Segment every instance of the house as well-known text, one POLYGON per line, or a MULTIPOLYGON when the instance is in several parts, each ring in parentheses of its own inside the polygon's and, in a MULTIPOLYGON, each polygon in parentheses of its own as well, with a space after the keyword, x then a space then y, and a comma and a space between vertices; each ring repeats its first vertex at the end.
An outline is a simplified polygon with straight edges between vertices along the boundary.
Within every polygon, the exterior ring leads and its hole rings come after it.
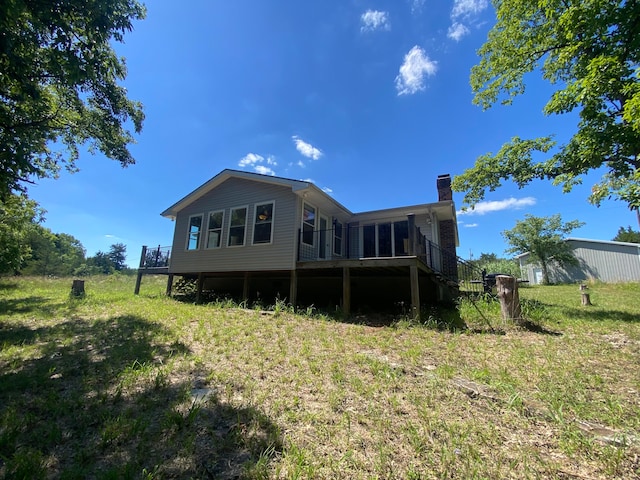
MULTIPOLYGON (((420 304, 450 299, 456 293, 458 232, 449 174, 437 178, 438 198, 436 202, 366 212, 354 213, 310 182, 226 169, 165 210, 161 215, 176 222, 169 266, 166 270, 171 279, 176 275, 198 279, 198 294, 207 289, 249 300, 259 299, 271 304, 276 297, 295 305, 338 306, 347 314, 353 306, 388 306, 401 303, 419 313, 420 304)), ((147 272, 144 255, 138 277, 147 272)))
MULTIPOLYGON (((578 261, 578 265, 574 266, 560 267, 556 265, 549 265, 549 282, 554 283, 562 283, 581 282, 587 280, 597 280, 605 282, 623 282, 640 281, 640 244, 621 242, 574 238, 569 238, 565 240, 571 247, 578 261)), ((542 269, 534 263, 529 263, 529 253, 525 253, 515 257, 519 262, 523 276, 532 284, 540 284, 542 280, 542 269)))

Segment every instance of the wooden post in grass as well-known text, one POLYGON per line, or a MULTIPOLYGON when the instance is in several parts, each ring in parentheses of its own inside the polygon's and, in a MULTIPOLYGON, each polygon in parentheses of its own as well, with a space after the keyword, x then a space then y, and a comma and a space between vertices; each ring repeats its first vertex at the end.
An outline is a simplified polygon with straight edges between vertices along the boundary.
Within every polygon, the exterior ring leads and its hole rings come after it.
POLYGON ((85 281, 83 280, 73 280, 71 291, 72 296, 77 297, 81 297, 85 295, 85 291, 84 286, 85 281))
POLYGON ((590 294, 586 292, 587 288, 587 284, 581 284, 580 286, 581 300, 581 304, 584 306, 591 306, 592 304, 590 300, 590 294))
POLYGON ((503 320, 509 320, 519 325, 523 323, 521 312, 521 306, 519 301, 519 297, 517 280, 515 277, 506 275, 498 275, 496 277, 497 295, 500 302, 503 320))
POLYGON ((196 299, 195 301, 197 304, 201 303, 201 300, 204 283, 204 272, 203 274, 202 272, 198 274, 197 286, 196 295, 196 299))
POLYGON ((342 286, 343 288, 342 301, 343 317, 348 318, 350 314, 351 304, 351 286, 350 271, 349 267, 343 267, 343 274, 342 286))
POLYGON ((140 291, 142 276, 143 276, 142 269, 145 267, 146 261, 147 246, 142 246, 141 256, 140 261, 134 292, 135 295, 138 295, 140 291))

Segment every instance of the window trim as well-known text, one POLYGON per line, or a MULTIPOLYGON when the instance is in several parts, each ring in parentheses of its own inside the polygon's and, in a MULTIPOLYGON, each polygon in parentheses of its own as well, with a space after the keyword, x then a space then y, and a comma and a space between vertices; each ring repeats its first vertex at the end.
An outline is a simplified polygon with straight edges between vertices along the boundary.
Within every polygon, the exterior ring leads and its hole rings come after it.
MULTIPOLYGON (((256 202, 254 206, 254 213, 252 235, 252 240, 251 245, 269 245, 273 243, 274 229, 275 207, 275 200, 268 200, 270 201, 256 202), (271 205, 270 233, 269 242, 255 242, 255 235, 258 218, 258 207, 264 206, 267 205, 271 205)), ((267 223, 267 222, 260 224, 263 225, 267 223)))
POLYGON ((302 244, 307 246, 314 247, 316 242, 315 241, 315 233, 317 229, 317 221, 319 215, 318 208, 306 201, 303 201, 302 209, 301 224, 301 240, 302 244), (307 222, 305 222, 304 217, 305 206, 308 206, 313 209, 314 213, 314 221, 312 231, 312 239, 311 243, 305 242, 305 235, 304 226, 306 225, 311 225, 307 222))
POLYGON ((208 212, 207 219, 207 225, 205 241, 204 248, 205 250, 209 250, 218 249, 223 247, 222 237, 223 237, 225 217, 225 212, 224 208, 219 210, 215 210, 208 212), (219 244, 218 246, 210 247, 209 244, 209 236, 212 231, 210 224, 211 224, 211 215, 215 214, 217 213, 222 213, 222 219, 220 223, 219 232, 220 230, 219 244))
POLYGON ((238 247, 242 247, 246 245, 247 236, 249 207, 249 205, 241 205, 243 206, 231 207, 230 210, 228 223, 227 242, 227 247, 231 248, 238 247), (230 243, 232 238, 231 231, 232 233, 232 228, 236 228, 239 226, 232 226, 231 224, 233 217, 233 211, 242 209, 244 208, 246 210, 245 215, 244 227, 243 244, 233 245, 230 243))
POLYGON ((192 251, 196 251, 200 250, 202 235, 202 229, 204 221, 204 213, 199 213, 190 215, 188 220, 187 227, 187 233, 186 238, 185 251, 191 252, 192 251), (200 226, 197 235, 196 245, 195 248, 189 248, 192 233, 191 230, 191 222, 192 218, 196 218, 200 216, 200 226))

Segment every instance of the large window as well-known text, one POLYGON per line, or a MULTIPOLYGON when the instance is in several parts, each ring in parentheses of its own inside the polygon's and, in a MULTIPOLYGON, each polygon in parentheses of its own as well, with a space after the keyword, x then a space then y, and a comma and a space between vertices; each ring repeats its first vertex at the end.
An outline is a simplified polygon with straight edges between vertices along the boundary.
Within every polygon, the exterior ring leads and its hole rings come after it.
POLYGON ((365 257, 387 257, 408 255, 408 221, 397 221, 399 222, 374 224, 366 225, 362 227, 362 255, 365 257))
POLYGON ((210 249, 213 248, 219 248, 221 245, 222 232, 223 230, 224 212, 222 211, 210 212, 208 221, 207 234, 206 248, 210 249))
POLYGON ((376 227, 373 223, 372 225, 366 225, 362 227, 363 241, 363 257, 376 257, 376 227))
POLYGON ((316 228, 316 209, 309 204, 305 203, 303 207, 302 240, 304 244, 310 245, 314 245, 314 232, 316 228))
POLYGON ((409 236, 408 233, 408 221, 402 221, 394 222, 393 226, 394 232, 394 242, 395 250, 394 255, 397 256, 408 255, 409 248, 408 241, 409 236))
POLYGON ((377 256, 382 257, 389 257, 393 256, 391 228, 391 223, 383 223, 377 225, 378 233, 378 249, 377 256))
POLYGON ((338 221, 334 221, 334 254, 338 256, 342 256, 342 248, 343 228, 343 224, 338 221))
POLYGON ((274 202, 267 202, 269 203, 257 204, 255 208, 255 213, 253 237, 253 244, 267 244, 272 242, 273 226, 274 202))
POLYGON ((202 214, 198 215, 194 215, 189 218, 189 222, 187 242, 187 250, 197 250, 199 247, 202 225, 203 215, 202 214))
POLYGON ((230 214, 230 223, 228 235, 228 246, 243 246, 245 243, 245 238, 247 214, 247 207, 242 207, 232 208, 230 214))

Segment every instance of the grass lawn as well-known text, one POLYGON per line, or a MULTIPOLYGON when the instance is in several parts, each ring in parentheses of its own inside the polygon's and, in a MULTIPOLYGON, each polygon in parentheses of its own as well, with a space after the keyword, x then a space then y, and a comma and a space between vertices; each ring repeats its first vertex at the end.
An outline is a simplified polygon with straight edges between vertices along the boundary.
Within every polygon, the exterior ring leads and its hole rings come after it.
POLYGON ((0 279, 0 478, 147 478, 317 478, 338 479, 525 478, 581 479, 640 478, 640 285, 590 285, 592 306, 582 307, 577 285, 521 288, 525 315, 540 327, 531 331, 502 323, 498 303, 485 300, 461 302, 457 311, 467 330, 439 328, 457 313, 432 310, 423 323, 400 319, 381 326, 380 319, 362 315, 347 323, 312 311, 300 316, 279 303, 268 312, 241 309, 229 304, 193 305, 164 297, 164 278, 144 278, 141 296, 132 295, 135 278, 114 276, 87 278, 85 298, 70 299, 71 279, 0 279))

